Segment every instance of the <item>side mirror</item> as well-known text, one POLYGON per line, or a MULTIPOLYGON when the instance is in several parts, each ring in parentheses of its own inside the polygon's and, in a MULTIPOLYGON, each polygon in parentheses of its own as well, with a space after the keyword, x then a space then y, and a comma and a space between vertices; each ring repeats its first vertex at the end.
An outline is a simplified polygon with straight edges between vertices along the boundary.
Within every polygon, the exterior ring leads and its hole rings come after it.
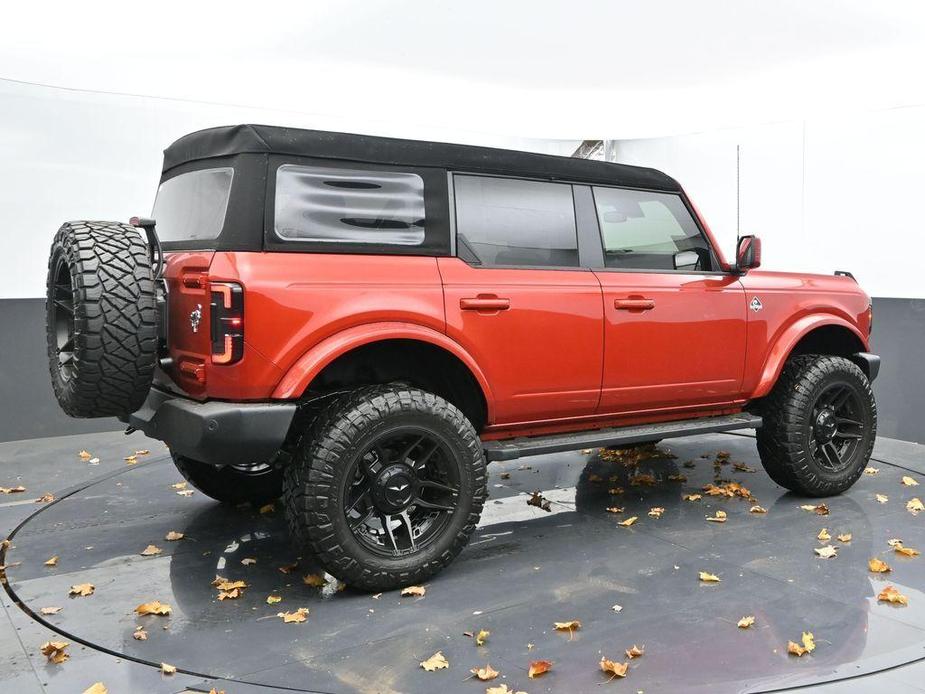
POLYGON ((744 272, 750 269, 760 267, 761 261, 761 242, 759 238, 755 236, 744 236, 739 239, 736 254, 736 269, 740 272, 744 272))
POLYGON ((673 259, 674 270, 696 270, 699 268, 700 256, 696 251, 690 250, 686 250, 674 254, 673 259))

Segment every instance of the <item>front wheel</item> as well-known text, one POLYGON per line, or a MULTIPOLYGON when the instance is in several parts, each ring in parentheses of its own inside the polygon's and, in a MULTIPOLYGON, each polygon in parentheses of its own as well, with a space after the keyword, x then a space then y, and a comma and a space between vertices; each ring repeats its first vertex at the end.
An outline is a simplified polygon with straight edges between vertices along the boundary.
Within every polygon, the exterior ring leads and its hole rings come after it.
POLYGON ((791 491, 809 496, 827 496, 837 494, 847 489, 860 477, 870 458, 875 440, 877 423, 876 405, 869 381, 859 367, 844 357, 811 355, 802 355, 789 359, 774 388, 765 401, 763 411, 764 423, 757 433, 758 450, 763 466, 774 481, 791 491))
POLYGON ((436 395, 403 385, 363 387, 337 401, 316 420, 292 463, 285 470, 284 492, 287 520, 295 541, 317 557, 327 571, 353 588, 380 591, 421 582, 447 566, 462 550, 476 526, 487 494, 485 457, 477 433, 467 418, 454 406, 436 395))

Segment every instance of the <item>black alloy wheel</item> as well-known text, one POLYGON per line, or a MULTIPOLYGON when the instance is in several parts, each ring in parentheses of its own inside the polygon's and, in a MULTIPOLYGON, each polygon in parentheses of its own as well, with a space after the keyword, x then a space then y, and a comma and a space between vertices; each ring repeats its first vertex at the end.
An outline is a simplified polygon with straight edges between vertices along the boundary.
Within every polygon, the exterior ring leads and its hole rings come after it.
POLYGON ((51 292, 51 324, 50 328, 53 332, 58 360, 58 371, 63 382, 67 382, 74 376, 75 331, 75 315, 73 285, 69 266, 65 261, 65 257, 62 255, 57 258, 53 272, 51 292))
POLYGON ((851 466, 860 448, 860 444, 864 436, 864 423, 860 396, 850 385, 843 383, 833 383, 823 390, 817 399, 813 410, 810 449, 815 460, 821 467, 837 473, 851 466))

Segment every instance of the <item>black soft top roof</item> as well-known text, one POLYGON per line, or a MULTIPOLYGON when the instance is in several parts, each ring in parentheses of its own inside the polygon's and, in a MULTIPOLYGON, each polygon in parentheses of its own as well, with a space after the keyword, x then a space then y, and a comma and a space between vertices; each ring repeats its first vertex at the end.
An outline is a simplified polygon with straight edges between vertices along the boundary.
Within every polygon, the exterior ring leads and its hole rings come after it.
POLYGON ((389 165, 448 168, 454 170, 600 183, 675 192, 680 191, 680 186, 674 179, 655 169, 598 161, 493 148, 271 126, 246 124, 211 128, 189 134, 177 140, 164 151, 163 173, 188 162, 247 153, 275 154, 344 160, 389 165))

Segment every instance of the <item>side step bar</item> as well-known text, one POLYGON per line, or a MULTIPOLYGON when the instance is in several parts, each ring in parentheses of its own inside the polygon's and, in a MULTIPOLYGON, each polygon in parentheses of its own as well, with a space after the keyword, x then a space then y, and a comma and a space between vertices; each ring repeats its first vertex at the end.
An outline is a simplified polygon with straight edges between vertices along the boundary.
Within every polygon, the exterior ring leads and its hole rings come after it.
POLYGON ((581 432, 483 442, 483 447, 488 461, 507 461, 529 456, 589 448, 626 445, 654 440, 743 429, 756 429, 762 426, 762 417, 747 413, 740 413, 732 415, 700 418, 634 426, 618 427, 581 432))

